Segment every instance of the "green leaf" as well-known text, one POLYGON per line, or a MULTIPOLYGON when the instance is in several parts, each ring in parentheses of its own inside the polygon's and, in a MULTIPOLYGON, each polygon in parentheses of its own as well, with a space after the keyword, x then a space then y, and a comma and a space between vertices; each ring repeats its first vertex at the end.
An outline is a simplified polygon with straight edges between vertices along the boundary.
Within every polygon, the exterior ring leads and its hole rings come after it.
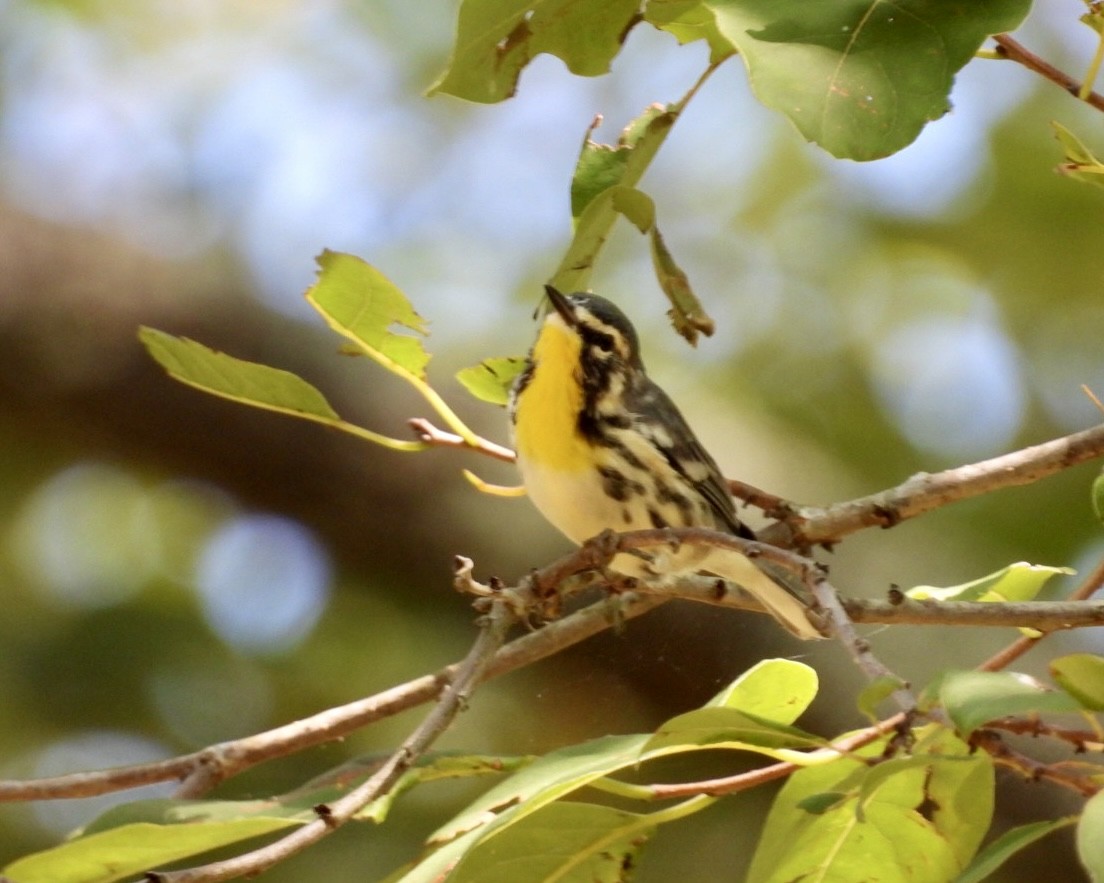
POLYGON ((682 45, 701 39, 706 40, 710 48, 710 64, 716 64, 735 53, 735 46, 718 31, 714 13, 700 0, 649 0, 645 8, 645 20, 656 27, 673 34, 682 45))
POLYGON ((1104 162, 1097 158, 1083 142, 1068 129, 1056 122, 1052 122, 1056 135, 1064 150, 1065 161, 1058 166, 1058 171, 1062 174, 1079 181, 1104 187, 1104 162))
POLYGON ((967 735, 990 721, 1014 715, 1037 713, 1066 713, 1080 711, 1080 705, 1068 694, 1049 690, 1026 676, 1007 672, 962 671, 945 673, 941 683, 940 696, 943 706, 960 733, 967 735))
POLYGON ((853 796, 847 792, 839 791, 823 792, 806 797, 797 803, 796 807, 801 810, 816 815, 820 815, 836 807, 853 796))
POLYGON ((824 740, 793 727, 757 718, 732 708, 705 707, 675 716, 659 727, 645 749, 648 754, 671 753, 700 749, 728 749, 753 751, 777 759, 801 762, 803 756, 792 749, 822 747, 824 740))
POLYGON ((306 292, 306 298, 333 329, 347 338, 365 354, 394 373, 423 380, 425 375, 424 369, 430 358, 417 338, 391 331, 392 326, 398 325, 423 335, 427 333, 425 322, 414 310, 404 294, 379 271, 361 259, 351 255, 326 250, 317 259, 320 269, 317 281, 306 292))
POLYGON ((492 103, 511 97, 515 92, 520 71, 539 54, 548 53, 561 58, 573 74, 584 76, 596 76, 607 73, 638 13, 639 0, 542 0, 463 0, 460 7, 456 38, 448 68, 428 90, 429 95, 441 92, 475 102, 492 103))
POLYGON ((1076 839, 1078 855, 1090 878, 1093 883, 1104 883, 1104 790, 1095 795, 1087 801, 1078 824, 1076 839))
POLYGON ((594 123, 584 139, 571 184, 571 205, 572 217, 576 222, 590 203, 606 189, 618 185, 633 187, 638 183, 648 165, 662 144, 678 115, 672 108, 653 104, 623 130, 616 145, 608 145, 593 141, 589 135, 601 120, 594 123))
POLYGON ((1056 658, 1049 663, 1049 670, 1055 681, 1085 709, 1095 711, 1104 711, 1104 657, 1088 653, 1078 653, 1056 658))
POLYGON ((630 187, 618 185, 606 189, 589 202, 576 224, 574 236, 560 265, 549 282, 552 286, 563 292, 586 291, 598 255, 607 239, 618 214, 623 214, 645 233, 654 219, 654 203, 645 193, 630 187))
POLYGON ((1020 826, 1007 831, 979 852, 964 871, 955 879, 955 883, 981 883, 986 880, 995 872, 1011 857, 1053 831, 1066 827, 1077 821, 1075 816, 1055 820, 1035 822, 1020 826))
POLYGON ((190 339, 177 337, 149 327, 141 327, 138 336, 151 356, 176 380, 220 397, 277 412, 329 422, 339 421, 340 417, 316 388, 290 372, 243 360, 218 352, 190 339))
POLYGON ((595 780, 618 770, 637 766, 641 757, 641 751, 650 737, 644 733, 600 738, 552 752, 540 758, 478 797, 463 811, 435 832, 430 838, 431 844, 448 841, 471 829, 485 825, 501 810, 516 805, 524 807, 527 814, 595 780))
POLYGON ((837 157, 868 161, 890 155, 911 143, 928 122, 942 117, 950 108, 949 96, 955 72, 968 63, 987 36, 1016 28, 1030 10, 1030 0, 895 0, 837 0, 831 3, 810 3, 805 0, 704 0, 714 13, 720 33, 738 48, 748 70, 750 82, 760 102, 786 115, 804 136, 837 157))
POLYGON ((308 813, 308 817, 299 818, 268 816, 170 825, 134 823, 65 842, 53 848, 18 859, 3 869, 4 876, 20 883, 107 883, 134 877, 154 868, 218 848, 305 823, 314 814, 308 813))
POLYGON ((817 694, 819 682, 816 670, 802 662, 786 659, 767 659, 756 664, 742 674, 707 703, 706 707, 720 707, 734 709, 763 720, 783 724, 791 724, 807 709, 817 694))
POLYGON ((644 233, 654 224, 654 208, 649 197, 634 189, 669 132, 678 114, 675 108, 652 105, 626 127, 615 145, 600 144, 586 135, 571 183, 572 216, 575 222, 573 241, 549 283, 563 292, 585 291, 598 254, 607 239, 618 214, 622 213, 644 233))
POLYGON ((448 877, 449 883, 516 883, 520 881, 556 881, 560 883, 619 883, 625 879, 625 868, 655 829, 649 816, 586 803, 561 802, 549 805, 519 821, 498 836, 479 842, 466 853, 448 877))
POLYGON ((1003 602, 1001 601, 1029 601, 1035 598, 1049 579, 1056 575, 1071 575, 1076 572, 1067 567, 1055 567, 1017 562, 988 575, 967 583, 945 588, 937 588, 929 586, 920 586, 910 589, 905 594, 910 598, 916 600, 1003 602))
MULTIPOLYGON (((354 760, 287 794, 267 800, 183 800, 161 799, 136 801, 109 809, 94 820, 77 837, 51 849, 20 859, 7 867, 3 873, 21 883, 101 883, 122 879, 221 847, 240 843, 257 836, 305 824, 318 817, 312 807, 334 800, 373 773, 376 765, 354 760)), ((438 780, 506 773, 529 762, 529 758, 474 756, 435 756, 408 770, 388 794, 364 808, 356 817, 381 822, 397 798, 417 785, 438 780)))
POLYGON ((991 809, 992 765, 987 756, 947 763, 948 759, 969 757, 969 747, 942 728, 930 728, 925 761, 901 767, 890 777, 858 759, 876 757, 884 750, 884 740, 827 764, 808 767, 791 776, 774 801, 747 877, 748 883, 779 883, 796 880, 849 881, 878 879, 879 883, 909 883, 952 880, 988 826, 991 809), (839 786, 874 774, 878 780, 867 791, 861 818, 857 811, 859 799, 849 793, 852 788, 839 786), (986 789, 975 768, 987 773, 989 797, 979 804, 973 818, 963 823, 963 812, 986 789), (844 795, 832 804, 824 795, 844 795), (946 815, 948 804, 957 811, 946 815), (810 805, 822 811, 814 813, 807 809, 810 805))
POLYGON ((674 717, 660 726, 645 748, 645 755, 711 748, 747 750, 777 758, 802 762, 804 757, 791 749, 820 747, 824 741, 789 725, 807 709, 817 694, 818 680, 815 670, 797 661, 771 658, 756 664, 710 700, 706 706, 674 717))
POLYGON ((525 357, 493 357, 484 360, 477 365, 462 369, 455 375, 457 380, 477 399, 493 404, 505 406, 508 402, 510 390, 517 376, 524 368, 526 361, 525 357))

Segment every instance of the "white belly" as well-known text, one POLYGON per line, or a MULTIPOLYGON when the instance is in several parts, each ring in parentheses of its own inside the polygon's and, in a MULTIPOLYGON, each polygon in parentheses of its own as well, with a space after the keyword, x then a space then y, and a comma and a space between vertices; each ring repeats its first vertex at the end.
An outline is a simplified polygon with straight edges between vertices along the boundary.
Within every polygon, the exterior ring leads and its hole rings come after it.
POLYGON ((519 460, 519 465, 527 492, 534 505, 554 526, 575 543, 580 544, 608 529, 622 531, 651 527, 651 523, 634 523, 637 519, 625 520, 625 512, 631 508, 608 497, 603 489, 601 477, 595 469, 572 472, 557 470, 546 472, 538 465, 519 460))

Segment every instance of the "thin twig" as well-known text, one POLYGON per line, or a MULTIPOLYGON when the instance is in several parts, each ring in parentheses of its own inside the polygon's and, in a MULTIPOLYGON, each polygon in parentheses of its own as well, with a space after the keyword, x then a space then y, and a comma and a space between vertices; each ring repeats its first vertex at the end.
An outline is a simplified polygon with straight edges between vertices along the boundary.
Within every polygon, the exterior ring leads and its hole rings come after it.
POLYGON ((448 432, 437 427, 425 418, 411 418, 407 422, 422 443, 432 446, 455 448, 477 452, 505 462, 514 462, 516 458, 515 451, 476 435, 471 443, 458 434, 448 432))
POLYGON ((1035 717, 1029 718, 1007 718, 990 721, 986 725, 986 729, 1004 731, 1020 735, 1028 735, 1034 737, 1046 737, 1068 743, 1075 752, 1081 753, 1091 751, 1099 753, 1104 751, 1104 742, 1100 733, 1092 730, 1074 729, 1053 725, 1035 717))
POLYGON ((336 801, 316 807, 317 819, 270 844, 226 860, 180 871, 148 873, 147 878, 158 883, 211 883, 259 873, 322 839, 349 821, 368 803, 387 792, 445 730, 470 699, 470 693, 489 665, 515 619, 508 605, 500 601, 493 601, 482 630, 468 655, 458 668, 454 679, 431 711, 410 736, 369 779, 336 801))
POLYGON ((997 54, 1022 65, 1058 85, 1074 97, 1084 101, 1096 109, 1104 111, 1104 95, 1084 89, 1084 85, 1030 51, 1007 34, 999 34, 992 37, 997 44, 997 54))
POLYGON ((1101 791, 1101 785, 1096 779, 1099 772, 1099 766, 1094 764, 1083 777, 1069 773, 1056 764, 1037 761, 1010 748, 996 731, 989 729, 979 729, 970 735, 970 744, 987 752, 997 764, 1017 771, 1027 779, 1034 781, 1045 779, 1072 790, 1085 797, 1090 797, 1101 791))
MULTIPOLYGON (((194 781, 209 785, 222 781, 261 763, 344 737, 377 721, 433 700, 456 675, 457 663, 379 693, 264 732, 206 748, 201 751, 153 763, 38 779, 0 781, 0 802, 77 798, 114 792, 156 782, 181 780, 195 774, 194 781), (196 773, 209 768, 216 773, 196 773)), ((482 677, 485 681, 531 664, 612 627, 609 605, 601 601, 511 642, 497 652, 482 677)), ((624 621, 643 614, 671 600, 663 597, 641 597, 627 593, 619 598, 618 621, 624 621)), ((176 796, 199 796, 198 786, 176 796)))
MULTIPOLYGON (((840 603, 853 623, 864 624, 939 626, 943 627, 1034 628, 1045 633, 1068 629, 1104 626, 1104 601, 1088 602, 1072 597, 1064 601, 1014 602, 900 601, 842 598, 840 603)), ((702 576, 687 576, 672 584, 638 584, 634 590, 641 594, 663 596, 737 610, 763 613, 760 604, 730 584, 719 587, 715 578, 702 576)), ((1027 639, 1030 646, 1039 639, 1027 639)))
MULTIPOLYGON (((191 754, 147 764, 26 781, 0 781, 0 802, 83 797, 123 790, 154 782, 186 780, 177 796, 199 797, 214 785, 259 764, 343 737, 375 722, 434 699, 457 672, 455 664, 373 695, 270 730, 213 746, 191 754)), ((1033 627, 1043 631, 1104 624, 1104 603, 1083 601, 1006 603, 907 601, 900 603, 849 599, 842 602, 847 615, 856 623, 912 624, 975 627, 1033 627)), ((605 630, 613 624, 608 603, 602 600, 508 643, 495 656, 484 675, 486 680, 528 665, 605 630)), ((760 610, 755 601, 729 588, 719 592, 716 578, 687 576, 674 585, 652 586, 643 583, 618 599, 617 621, 627 621, 676 598, 746 610, 760 610)), ((553 591, 568 577, 601 565, 602 551, 585 545, 535 573, 533 579, 542 591, 553 591)), ((672 531, 645 531, 620 536, 629 540, 670 543, 672 531)), ((1104 563, 1075 592, 1073 598, 1089 597, 1104 579, 1104 563)), ((765 557, 784 561, 788 553, 763 547, 765 557)), ((984 671, 1002 667, 995 657, 982 665, 984 671)), ((1022 639, 1012 645, 1034 646, 1034 639, 1022 639)), ((693 542, 692 531, 684 531, 684 541, 693 542)))

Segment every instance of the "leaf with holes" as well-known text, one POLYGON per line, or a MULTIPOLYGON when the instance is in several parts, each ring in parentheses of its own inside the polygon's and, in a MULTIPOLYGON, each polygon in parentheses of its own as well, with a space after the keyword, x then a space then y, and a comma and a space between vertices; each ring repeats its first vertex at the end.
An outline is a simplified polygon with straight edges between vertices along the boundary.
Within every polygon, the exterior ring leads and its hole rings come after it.
POLYGON ((431 95, 440 92, 475 102, 494 103, 514 95, 521 71, 539 54, 548 53, 559 57, 573 74, 585 76, 596 76, 606 73, 638 15, 639 0, 543 0, 462 0, 453 50, 447 69, 427 92, 431 95))

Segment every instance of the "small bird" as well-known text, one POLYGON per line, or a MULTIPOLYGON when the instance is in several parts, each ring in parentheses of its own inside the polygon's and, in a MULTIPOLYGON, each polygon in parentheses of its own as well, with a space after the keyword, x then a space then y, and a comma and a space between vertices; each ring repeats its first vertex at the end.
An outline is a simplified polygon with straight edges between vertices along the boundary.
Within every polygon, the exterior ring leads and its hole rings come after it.
MULTIPOLYGON (((610 528, 616 532, 669 527, 703 527, 754 540, 756 535, 737 518, 734 502, 718 466, 694 435, 674 403, 646 374, 635 329, 622 311, 607 299, 585 292, 566 295, 546 285, 550 303, 525 366, 511 389, 509 413, 517 460, 528 495, 541 513, 572 541, 580 544, 610 528)), ((740 554, 729 550, 686 545, 676 552, 643 555, 617 554, 610 569, 640 578, 653 579, 706 571, 738 583, 792 633, 803 638, 822 637, 806 616, 807 605, 740 554)))

